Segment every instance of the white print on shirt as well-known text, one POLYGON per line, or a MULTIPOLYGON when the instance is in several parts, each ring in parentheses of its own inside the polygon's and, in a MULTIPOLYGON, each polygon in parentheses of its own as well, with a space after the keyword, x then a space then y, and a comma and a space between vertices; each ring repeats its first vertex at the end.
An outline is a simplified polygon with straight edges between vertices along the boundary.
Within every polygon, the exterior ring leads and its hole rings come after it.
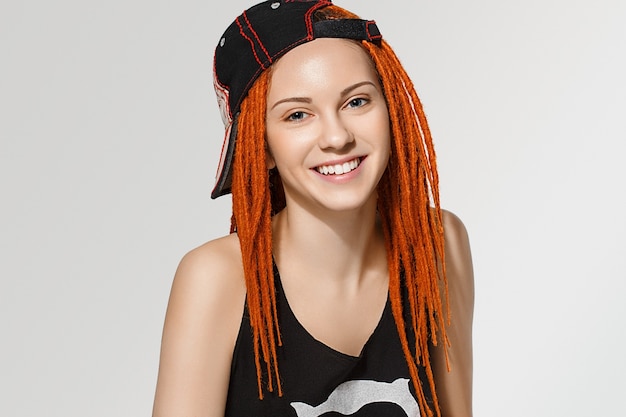
POLYGON ((390 403, 400 406, 408 417, 420 417, 418 404, 409 389, 409 379, 400 378, 391 383, 363 380, 348 381, 341 384, 331 393, 326 401, 316 407, 300 402, 294 402, 290 404, 295 410, 298 417, 318 417, 329 412, 335 412, 346 416, 353 414, 366 405, 376 403, 390 403))

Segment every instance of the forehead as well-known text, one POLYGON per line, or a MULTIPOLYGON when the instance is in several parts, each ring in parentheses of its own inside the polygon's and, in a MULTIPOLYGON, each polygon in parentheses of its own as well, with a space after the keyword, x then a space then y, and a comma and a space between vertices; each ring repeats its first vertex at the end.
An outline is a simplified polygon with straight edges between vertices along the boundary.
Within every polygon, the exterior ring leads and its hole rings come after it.
POLYGON ((344 39, 320 38, 299 46, 290 51, 278 60, 272 67, 270 90, 288 84, 295 84, 294 86, 312 83, 325 84, 330 87, 333 83, 349 82, 355 79, 370 79, 377 82, 378 78, 374 65, 368 53, 358 42, 344 39))

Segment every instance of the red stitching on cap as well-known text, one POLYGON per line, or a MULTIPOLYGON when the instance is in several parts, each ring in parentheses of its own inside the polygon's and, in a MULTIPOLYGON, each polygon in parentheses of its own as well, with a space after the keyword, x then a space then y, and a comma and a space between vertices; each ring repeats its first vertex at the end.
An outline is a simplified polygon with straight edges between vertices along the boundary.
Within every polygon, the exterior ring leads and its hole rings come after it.
POLYGON ((295 42, 294 42, 280 50, 274 55, 277 56, 281 55, 287 51, 288 51, 292 49, 301 44, 305 43, 307 40, 307 38, 303 38, 299 40, 295 42))
MULTIPOLYGON (((227 114, 226 115, 231 123, 233 118, 232 112, 230 106, 230 88, 224 84, 220 81, 217 72, 217 67, 214 59, 213 71, 213 75, 214 87, 216 91, 216 95, 218 95, 218 104, 219 102, 219 94, 217 90, 219 89, 223 94, 226 98, 225 102, 227 114)), ((220 113, 222 110, 220 108, 220 113)))
POLYGON ((305 22, 307 29, 307 40, 310 41, 314 39, 313 30, 313 24, 311 16, 315 11, 323 7, 327 6, 332 5, 332 1, 328 1, 320 0, 319 2, 308 10, 305 15, 305 22))
POLYGON ((261 67, 261 68, 266 69, 266 68, 263 63, 259 58, 257 54, 255 49, 253 40, 248 37, 244 32, 243 26, 241 24, 238 17, 237 17, 236 22, 240 30, 240 32, 241 36, 245 38, 250 44, 252 52, 257 62, 261 67))
POLYGON ((371 35, 370 31, 369 30, 371 24, 376 25, 375 21, 367 21, 366 24, 366 31, 369 39, 372 40, 377 40, 382 39, 382 34, 379 33, 378 35, 371 35))
MULTIPOLYGON (((259 76, 260 74, 265 68, 258 68, 254 74, 250 79, 246 85, 243 91, 248 92, 251 87, 259 76)), ((239 108, 241 104, 241 103, 245 97, 246 94, 242 95, 235 104, 234 108, 239 108)))
POLYGON ((222 88, 228 89, 228 86, 221 82, 217 76, 217 65, 215 57, 216 54, 214 54, 213 65, 213 73, 214 71, 215 78, 219 84, 222 88))
POLYGON ((245 20, 248 27, 256 39, 259 45, 269 60, 271 65, 272 59, 270 55, 264 46, 258 35, 252 26, 247 16, 247 14, 244 10, 243 16, 245 20))

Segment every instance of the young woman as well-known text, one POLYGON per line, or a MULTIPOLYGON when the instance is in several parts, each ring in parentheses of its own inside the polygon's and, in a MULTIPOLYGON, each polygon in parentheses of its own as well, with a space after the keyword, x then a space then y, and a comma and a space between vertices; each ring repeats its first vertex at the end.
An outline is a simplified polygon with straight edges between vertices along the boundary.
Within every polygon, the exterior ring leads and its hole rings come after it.
POLYGON ((175 277, 166 318, 154 410, 154 417, 187 416, 421 416, 471 417, 473 278, 467 234, 457 217, 440 209, 434 152, 427 123, 413 85, 373 21, 365 21, 325 0, 287 0, 262 2, 240 15, 220 39, 215 53, 215 85, 227 130, 214 198, 233 191, 232 234, 197 247, 183 258, 175 277))

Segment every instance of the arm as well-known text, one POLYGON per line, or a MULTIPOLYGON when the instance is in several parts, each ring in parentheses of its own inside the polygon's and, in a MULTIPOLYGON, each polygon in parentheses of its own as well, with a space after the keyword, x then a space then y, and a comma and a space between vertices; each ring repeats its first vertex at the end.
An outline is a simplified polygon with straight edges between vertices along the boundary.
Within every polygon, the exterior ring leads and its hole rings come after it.
POLYGON ((172 417, 185 416, 204 417, 223 416, 227 394, 233 350, 242 318, 245 296, 245 287, 237 238, 232 235, 204 245, 192 251, 183 258, 175 275, 165 320, 162 342, 160 364, 153 413, 153 417, 172 417))
POLYGON ((461 221, 451 213, 444 210, 443 217, 445 236, 445 256, 451 318, 451 325, 446 329, 450 344, 448 351, 451 370, 447 371, 445 356, 440 346, 433 349, 432 360, 442 417, 472 417, 472 376, 473 370, 472 347, 472 326, 474 303, 474 281, 472 263, 469 242, 466 230, 461 221))

